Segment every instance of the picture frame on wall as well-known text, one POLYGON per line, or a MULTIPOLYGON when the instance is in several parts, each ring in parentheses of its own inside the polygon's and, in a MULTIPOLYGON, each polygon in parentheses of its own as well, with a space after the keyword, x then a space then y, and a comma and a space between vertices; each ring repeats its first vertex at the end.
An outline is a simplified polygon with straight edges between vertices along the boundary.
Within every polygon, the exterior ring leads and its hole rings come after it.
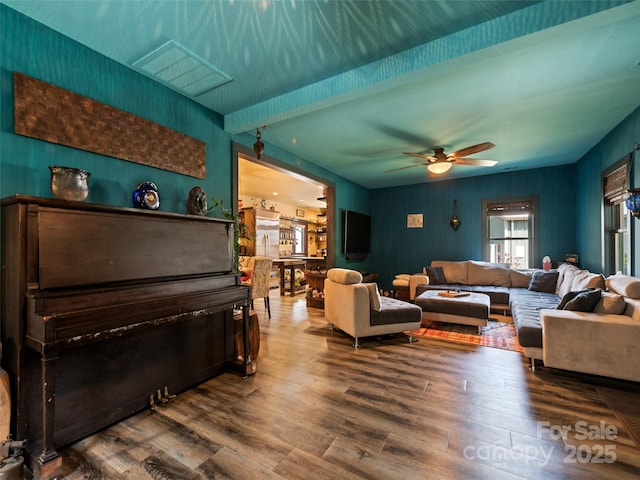
POLYGON ((576 265, 580 264, 579 263, 579 255, 574 253, 570 253, 572 254, 565 254, 565 262, 568 263, 576 265))
POLYGON ((304 217, 305 215, 305 211, 301 209, 296 209, 296 216, 300 217, 304 217))
POLYGON ((422 228, 423 226, 423 214, 408 214, 407 217, 407 228, 422 228))

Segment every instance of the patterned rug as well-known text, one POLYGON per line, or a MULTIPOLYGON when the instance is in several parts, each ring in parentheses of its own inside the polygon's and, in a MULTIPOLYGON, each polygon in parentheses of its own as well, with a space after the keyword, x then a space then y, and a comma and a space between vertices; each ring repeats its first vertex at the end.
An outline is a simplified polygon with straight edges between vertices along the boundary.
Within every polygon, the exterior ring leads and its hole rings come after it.
POLYGON ((462 325, 428 320, 428 324, 423 323, 423 327, 413 332, 414 335, 452 342, 483 346, 508 350, 522 352, 522 348, 518 342, 514 326, 509 316, 497 315, 493 315, 489 319, 487 325, 482 327, 481 333, 478 334, 477 326, 462 325))

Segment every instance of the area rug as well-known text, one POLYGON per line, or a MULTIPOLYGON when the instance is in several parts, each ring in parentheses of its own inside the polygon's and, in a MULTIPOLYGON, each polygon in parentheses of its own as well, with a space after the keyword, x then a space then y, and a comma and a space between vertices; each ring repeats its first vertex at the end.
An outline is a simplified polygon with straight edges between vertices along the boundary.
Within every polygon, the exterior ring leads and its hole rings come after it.
POLYGON ((523 351, 518 341, 513 323, 510 320, 511 317, 503 316, 492 316, 488 321, 487 325, 482 327, 481 333, 479 334, 476 326, 462 325, 427 320, 425 325, 423 321, 423 327, 413 332, 414 335, 457 343, 476 345, 520 352, 523 351))
POLYGON ((640 447, 640 393, 636 392, 617 390, 606 388, 600 388, 600 391, 619 418, 625 425, 628 429, 630 435, 633 439, 638 447, 640 447))

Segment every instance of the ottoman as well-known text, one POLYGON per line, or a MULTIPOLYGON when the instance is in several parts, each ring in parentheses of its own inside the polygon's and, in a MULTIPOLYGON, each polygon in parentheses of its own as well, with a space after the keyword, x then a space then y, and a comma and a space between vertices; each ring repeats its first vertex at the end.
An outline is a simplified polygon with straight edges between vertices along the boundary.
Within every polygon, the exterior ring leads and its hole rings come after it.
POLYGON ((415 298, 415 304, 421 307, 423 312, 423 319, 435 320, 435 321, 468 325, 477 325, 479 334, 481 331, 481 327, 487 325, 490 309, 490 300, 488 295, 477 293, 466 293, 459 296, 442 296, 443 293, 448 293, 434 290, 427 290, 415 298))

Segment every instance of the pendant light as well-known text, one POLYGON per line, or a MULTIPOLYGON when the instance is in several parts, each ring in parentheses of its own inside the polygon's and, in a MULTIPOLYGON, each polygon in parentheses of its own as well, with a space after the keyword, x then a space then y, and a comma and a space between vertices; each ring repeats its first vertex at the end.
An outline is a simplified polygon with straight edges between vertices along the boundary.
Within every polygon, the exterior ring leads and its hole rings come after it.
POLYGON ((461 222, 458 216, 457 200, 454 200, 454 205, 451 219, 450 220, 450 224, 453 230, 456 231, 459 227, 461 222))

